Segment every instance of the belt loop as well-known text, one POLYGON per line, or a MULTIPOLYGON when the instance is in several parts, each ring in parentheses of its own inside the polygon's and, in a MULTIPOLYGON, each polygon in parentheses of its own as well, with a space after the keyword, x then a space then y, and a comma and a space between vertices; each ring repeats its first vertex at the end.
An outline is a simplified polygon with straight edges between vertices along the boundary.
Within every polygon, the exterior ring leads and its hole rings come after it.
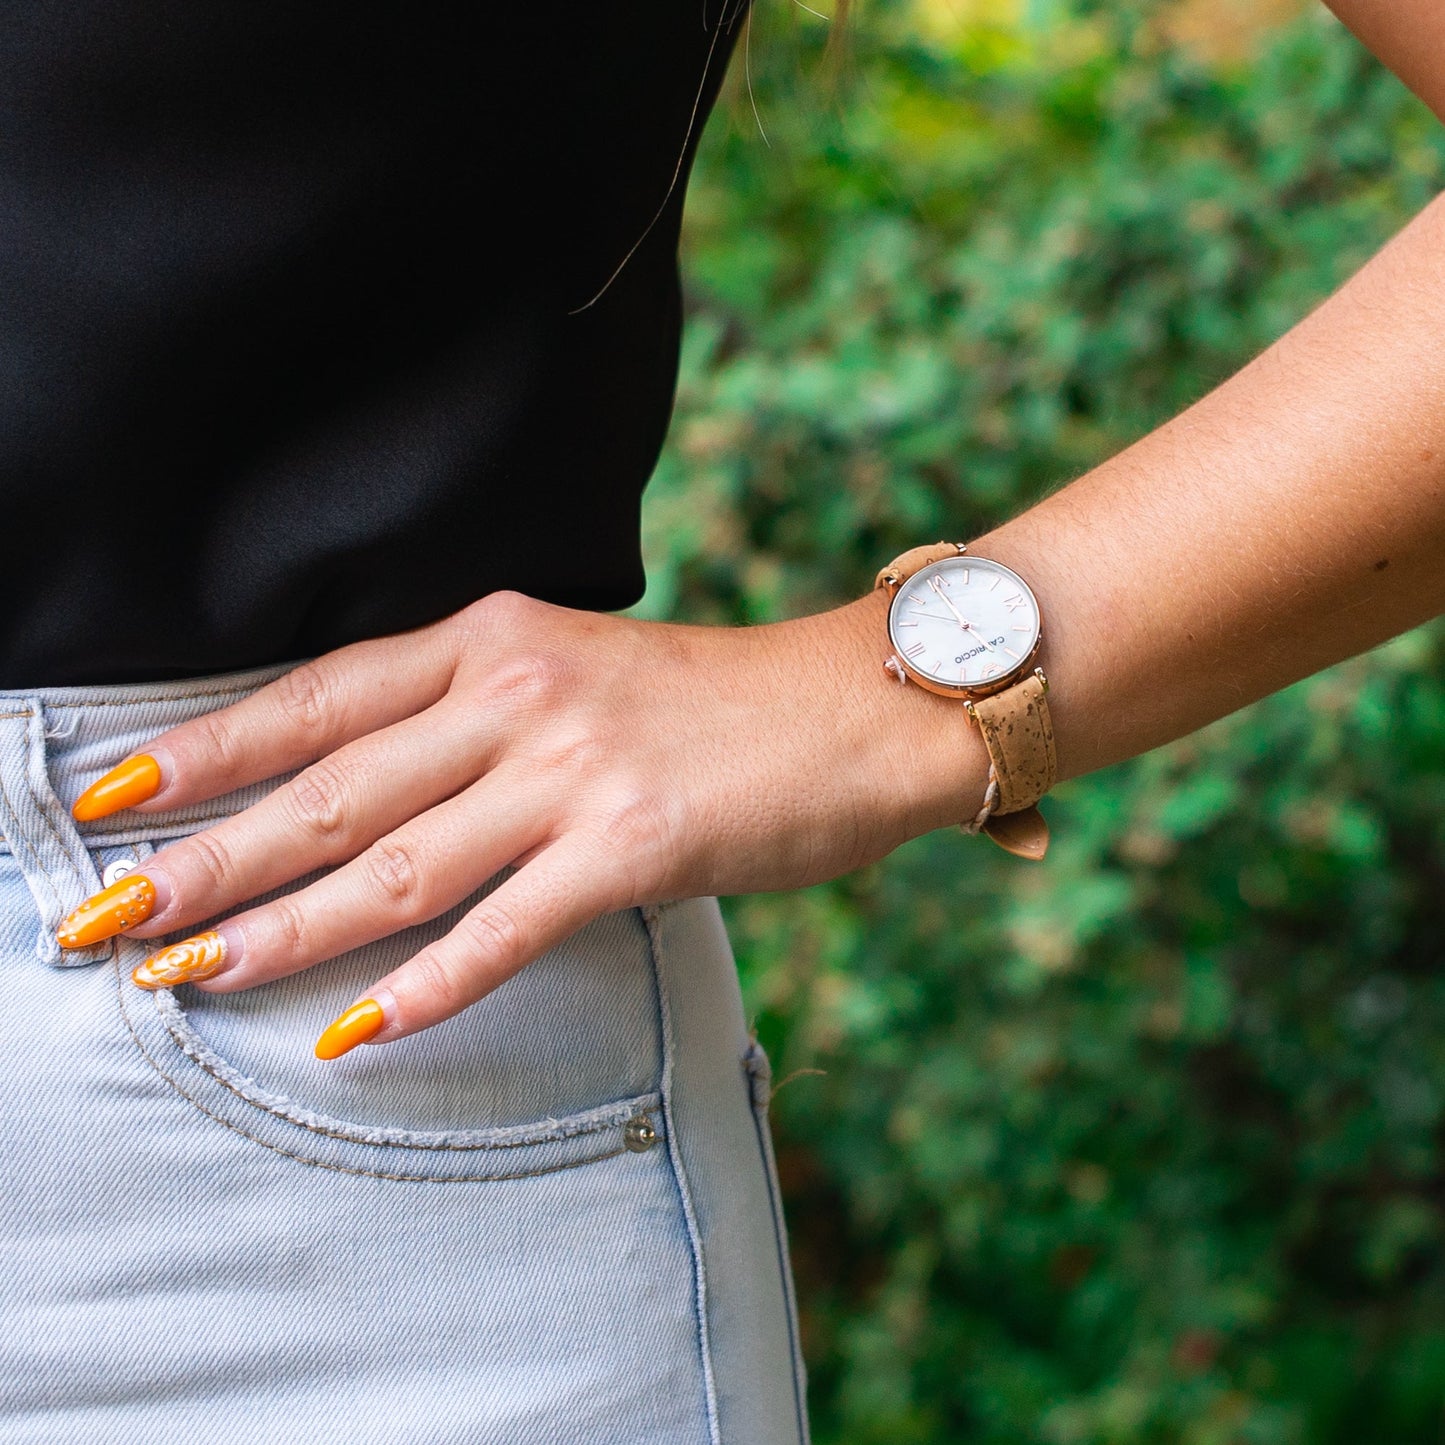
POLYGON ((44 963, 60 967, 92 964, 112 956, 113 942, 82 950, 62 951, 55 937, 61 921, 77 904, 100 887, 96 868, 70 817, 52 790, 47 767, 44 707, 35 698, 0 698, 0 830, 29 888, 38 912, 36 953, 44 963))

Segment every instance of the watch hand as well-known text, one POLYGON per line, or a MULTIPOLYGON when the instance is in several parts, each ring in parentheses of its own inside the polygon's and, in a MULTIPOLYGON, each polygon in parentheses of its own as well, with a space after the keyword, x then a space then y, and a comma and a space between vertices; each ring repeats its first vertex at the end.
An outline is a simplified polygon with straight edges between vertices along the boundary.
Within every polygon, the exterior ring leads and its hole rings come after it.
POLYGON ((929 579, 929 585, 948 608, 959 625, 976 637, 990 653, 997 656, 997 649, 965 619, 942 589, 941 579, 936 576, 929 579))
MULTIPOLYGON (((940 578, 929 578, 929 585, 935 593, 944 603, 960 626, 973 635, 993 656, 998 657, 997 649, 961 614, 948 596, 943 592, 940 578)), ((924 613, 922 615, 944 620, 937 614, 924 613)), ((916 607, 913 611, 921 611, 916 607)))
POLYGON ((949 597, 943 591, 941 579, 936 576, 929 579, 929 584, 932 589, 953 615, 956 621, 966 629, 970 626, 954 605, 949 597))
POLYGON ((969 631, 992 653, 997 656, 997 649, 980 633, 969 623, 965 621, 963 625, 969 631))

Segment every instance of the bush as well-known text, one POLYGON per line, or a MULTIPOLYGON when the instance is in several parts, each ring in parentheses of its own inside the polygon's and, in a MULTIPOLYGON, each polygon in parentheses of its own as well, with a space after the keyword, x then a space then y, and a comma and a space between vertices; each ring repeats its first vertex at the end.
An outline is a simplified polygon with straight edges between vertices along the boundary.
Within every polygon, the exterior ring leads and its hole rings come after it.
MULTIPOLYGON (((784 1087, 774 1106, 820 1443, 1059 1445, 1414 1444, 1439 1435, 1445 1374, 1442 1129, 1445 1118, 1445 631, 1431 626, 1310 680, 1160 752, 1057 790, 1050 861, 1037 869, 956 834, 935 834, 834 885, 728 903, 746 991, 784 1087)), ((1445 147, 1437 123, 1323 13, 1269 31, 1238 65, 1184 48, 1177 7, 1035 3, 1021 19, 995 3, 964 6, 873 0, 855 18, 854 59, 832 106, 817 65, 823 28, 800 11, 793 30, 760 1, 747 57, 767 148, 744 95, 723 106, 707 136, 688 206, 689 322, 675 428, 648 497, 649 615, 756 621, 827 606, 866 588, 878 563, 914 541, 979 533, 1176 411, 1268 343, 1344 277, 1445 182, 1445 147)))

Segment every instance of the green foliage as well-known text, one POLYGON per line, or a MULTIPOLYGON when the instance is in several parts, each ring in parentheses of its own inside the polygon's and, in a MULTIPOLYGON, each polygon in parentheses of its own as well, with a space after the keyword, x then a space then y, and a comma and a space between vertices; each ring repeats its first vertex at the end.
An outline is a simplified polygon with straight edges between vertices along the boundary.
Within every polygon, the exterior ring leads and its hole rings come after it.
MULTIPOLYGON (((784 1086, 775 1107, 820 1445, 1165 1445, 1412 1445, 1441 1437, 1445 1362, 1445 769, 1445 633, 1435 626, 1400 639, 1157 753, 1057 790, 1050 861, 1035 869, 958 834, 935 834, 834 885, 727 905, 751 1006, 784 1086)), ((648 498, 649 614, 738 622, 814 610, 862 591, 879 562, 917 540, 979 532, 1122 446, 1241 364, 1319 300, 1445 182, 1445 145, 1433 120, 1331 20, 1309 15, 1264 40, 1246 67, 1207 66, 1168 44, 1158 8, 1047 1, 939 25, 940 7, 874 0, 855 16, 854 61, 834 106, 815 68, 823 30, 800 11, 793 29, 760 0, 748 57, 766 148, 745 95, 723 110, 708 135, 692 192, 686 244, 691 310, 675 431, 648 498)))

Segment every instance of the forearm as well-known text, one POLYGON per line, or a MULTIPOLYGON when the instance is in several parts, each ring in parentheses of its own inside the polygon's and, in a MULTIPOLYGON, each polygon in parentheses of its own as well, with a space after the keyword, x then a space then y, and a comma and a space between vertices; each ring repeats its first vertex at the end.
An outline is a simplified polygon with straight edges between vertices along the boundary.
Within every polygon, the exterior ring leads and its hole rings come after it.
POLYGON ((1325 666, 1367 649, 1445 610, 1445 202, 1435 201, 1331 299, 1248 366, 1190 409, 1108 462, 974 543, 974 550, 1012 565, 1028 578, 1040 598, 1061 778, 1080 774, 1161 745, 1325 666))
POLYGON ((1441 119, 1445 120, 1445 12, 1438 0, 1326 0, 1333 12, 1386 66, 1402 79, 1441 119))

